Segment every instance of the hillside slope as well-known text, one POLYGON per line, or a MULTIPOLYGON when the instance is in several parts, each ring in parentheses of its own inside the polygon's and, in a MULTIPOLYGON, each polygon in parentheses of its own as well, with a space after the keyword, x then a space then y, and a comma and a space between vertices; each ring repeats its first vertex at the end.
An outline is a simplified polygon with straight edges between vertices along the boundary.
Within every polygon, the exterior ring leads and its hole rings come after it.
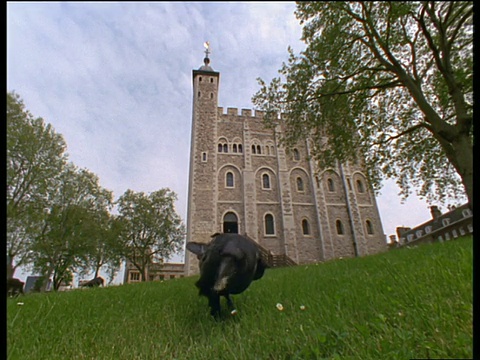
POLYGON ((339 260, 321 264, 268 270, 263 278, 253 283, 247 291, 233 298, 239 313, 231 317, 225 310, 225 320, 216 323, 209 315, 206 298, 198 296, 194 283, 197 277, 160 282, 133 284, 60 293, 34 294, 7 300, 7 353, 9 359, 268 359, 399 359, 422 358, 472 358, 473 333, 472 296, 473 263, 472 236, 444 243, 393 250, 387 253, 361 258, 339 260))

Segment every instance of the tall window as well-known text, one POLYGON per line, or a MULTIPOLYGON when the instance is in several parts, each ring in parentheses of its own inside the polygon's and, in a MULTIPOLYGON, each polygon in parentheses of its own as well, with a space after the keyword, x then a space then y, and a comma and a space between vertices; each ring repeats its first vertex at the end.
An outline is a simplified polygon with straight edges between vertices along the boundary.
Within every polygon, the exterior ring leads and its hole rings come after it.
POLYGON ((226 143, 220 142, 222 143, 218 143, 218 152, 222 152, 227 153, 228 151, 228 144, 226 143))
POLYGON ((310 228, 308 220, 304 219, 302 221, 302 230, 304 235, 309 235, 310 233, 310 228))
POLYGON ((296 181, 297 185, 297 190, 300 191, 304 191, 304 185, 303 181, 301 177, 297 177, 296 181))
POLYGON ((270 178, 268 174, 263 174, 262 177, 262 185, 263 189, 270 189, 270 178))
POLYGON ((357 185, 357 189, 359 193, 364 193, 365 191, 364 185, 362 181, 361 180, 357 180, 356 183, 357 185))
POLYGON ((294 148, 296 149, 293 149, 293 159, 296 161, 300 160, 300 155, 298 149, 294 148))
POLYGON ((270 214, 266 214, 264 219, 265 221, 265 234, 268 235, 274 235, 275 233, 274 223, 274 219, 272 215, 270 214))
POLYGON ((232 172, 227 172, 226 175, 226 187, 234 188, 234 176, 232 172))
POLYGON ((371 235, 374 234, 373 225, 371 221, 370 220, 366 220, 366 226, 367 234, 371 235))
POLYGON ((336 226, 337 234, 339 235, 343 235, 344 233, 344 228, 342 223, 341 220, 336 220, 336 226))
POLYGON ((255 154, 256 154, 256 149, 255 145, 252 145, 252 153, 255 154))
POLYGON ((335 190, 335 186, 333 180, 330 178, 328 178, 327 181, 328 191, 330 192, 334 192, 335 190))

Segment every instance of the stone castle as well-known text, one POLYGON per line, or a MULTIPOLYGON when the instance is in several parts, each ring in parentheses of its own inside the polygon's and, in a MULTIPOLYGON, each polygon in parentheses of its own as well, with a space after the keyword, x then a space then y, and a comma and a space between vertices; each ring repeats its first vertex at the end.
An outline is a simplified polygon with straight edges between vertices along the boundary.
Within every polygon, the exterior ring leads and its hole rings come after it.
MULTIPOLYGON (((274 130, 266 128, 262 122, 263 112, 232 108, 225 110, 217 105, 220 74, 211 68, 207 49, 204 65, 193 71, 193 109, 187 223, 187 241, 209 242, 212 234, 219 232, 229 232, 247 235, 272 254, 286 256, 298 265, 346 257, 362 256, 387 250, 387 245, 374 194, 359 163, 339 164, 333 168, 319 169, 310 156, 309 142, 305 140, 288 152, 279 142, 283 129, 278 126, 274 130)), ((196 256, 187 251, 185 255, 185 276, 198 274, 198 261, 196 256)))

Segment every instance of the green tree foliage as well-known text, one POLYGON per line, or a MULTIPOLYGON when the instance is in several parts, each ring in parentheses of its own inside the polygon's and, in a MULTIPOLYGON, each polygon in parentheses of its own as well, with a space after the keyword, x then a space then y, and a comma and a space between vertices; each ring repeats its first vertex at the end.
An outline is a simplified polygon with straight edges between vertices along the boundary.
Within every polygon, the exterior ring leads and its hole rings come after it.
POLYGON ((70 162, 61 174, 53 183, 53 188, 49 193, 44 205, 44 216, 40 226, 41 230, 30 247, 30 256, 34 269, 49 278, 53 276, 54 289, 57 290, 62 281, 66 281, 72 273, 78 270, 101 250, 103 246, 99 245, 103 238, 102 225, 109 220, 100 221, 105 214, 112 205, 113 197, 111 192, 102 188, 99 184, 99 180, 97 176, 85 169, 79 169, 70 162))
POLYGON ((142 282, 147 280, 148 263, 156 262, 162 262, 167 259, 174 253, 182 249, 184 242, 185 231, 184 226, 174 207, 174 202, 176 198, 176 194, 168 189, 162 189, 148 194, 127 190, 116 202, 119 214, 116 218, 116 226, 118 233, 117 252, 132 263, 142 274, 142 282))
POLYGON ((377 191, 383 178, 395 178, 405 199, 414 187, 419 195, 430 200, 443 201, 447 197, 462 197, 465 193, 473 209, 473 2, 297 2, 296 16, 304 27, 302 40, 308 45, 297 57, 290 48, 288 61, 279 72, 284 78, 274 78, 269 85, 259 78, 261 89, 252 97, 256 107, 264 111, 267 126, 284 126, 283 140, 287 147, 306 137, 310 140, 313 154, 321 166, 332 166, 336 160, 342 161, 354 160, 357 155, 364 159, 368 174, 377 191))
POLYGON ((62 136, 56 133, 50 124, 46 124, 42 118, 35 118, 26 109, 19 95, 12 92, 7 94, 7 233, 6 240, 7 262, 7 277, 12 277, 16 269, 28 262, 29 248, 35 236, 39 219, 43 216, 43 204, 49 193, 52 180, 58 177, 67 162, 66 145, 62 136))
POLYGON ((86 256, 81 259, 80 271, 80 275, 85 275, 93 272, 93 277, 97 277, 102 268, 106 271, 111 283, 120 267, 122 260, 121 256, 115 251, 116 247, 117 235, 115 231, 115 218, 105 209, 101 209, 92 214, 90 225, 86 231, 88 239, 89 250, 87 252, 86 256))

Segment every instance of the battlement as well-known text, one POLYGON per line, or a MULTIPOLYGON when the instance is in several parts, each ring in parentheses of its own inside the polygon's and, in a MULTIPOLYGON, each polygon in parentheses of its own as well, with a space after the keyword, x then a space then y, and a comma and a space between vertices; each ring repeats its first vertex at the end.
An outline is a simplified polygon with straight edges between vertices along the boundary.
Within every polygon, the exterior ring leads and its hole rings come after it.
POLYGON ((256 118, 261 120, 264 116, 264 112, 259 110, 243 109, 239 112, 239 109, 237 108, 228 107, 224 113, 224 107, 218 107, 218 114, 219 116, 224 115, 232 116, 245 117, 251 117, 256 118))

